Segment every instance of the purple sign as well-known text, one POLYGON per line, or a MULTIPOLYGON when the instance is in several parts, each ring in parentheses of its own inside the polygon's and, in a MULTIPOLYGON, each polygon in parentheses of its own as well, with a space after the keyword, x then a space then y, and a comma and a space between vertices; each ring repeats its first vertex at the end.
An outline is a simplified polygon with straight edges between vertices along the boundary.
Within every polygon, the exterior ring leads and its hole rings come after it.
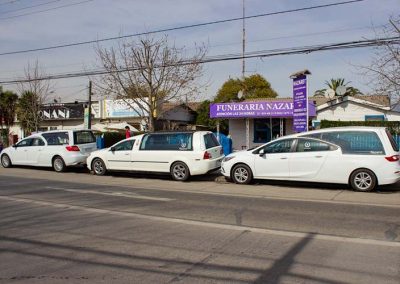
POLYGON ((308 130, 308 126, 307 103, 307 79, 305 75, 293 79, 293 131, 298 132, 304 132, 308 130))
MULTIPOLYGON (((210 118, 251 118, 274 117, 293 117, 293 102, 288 100, 284 100, 280 101, 279 100, 273 101, 242 102, 240 103, 214 103, 210 105, 210 118)), ((315 108, 314 104, 309 102, 309 116, 315 116, 316 114, 315 108)))

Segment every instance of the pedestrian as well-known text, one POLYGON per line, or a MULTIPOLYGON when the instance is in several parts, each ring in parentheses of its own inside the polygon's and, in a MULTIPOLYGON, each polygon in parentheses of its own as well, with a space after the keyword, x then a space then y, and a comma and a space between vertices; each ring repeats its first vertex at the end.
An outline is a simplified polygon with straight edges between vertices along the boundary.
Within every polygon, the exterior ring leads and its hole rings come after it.
POLYGON ((127 124, 127 126, 125 126, 125 134, 126 138, 130 138, 131 136, 130 128, 127 124))

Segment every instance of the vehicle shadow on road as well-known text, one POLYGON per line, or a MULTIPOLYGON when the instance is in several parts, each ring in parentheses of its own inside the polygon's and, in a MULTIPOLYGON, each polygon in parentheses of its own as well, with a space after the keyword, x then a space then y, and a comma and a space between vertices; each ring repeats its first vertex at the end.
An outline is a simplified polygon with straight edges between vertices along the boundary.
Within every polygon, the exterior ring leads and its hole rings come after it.
MULTIPOLYGON (((275 186, 300 188, 313 190, 317 189, 326 190, 334 190, 343 191, 341 190, 354 191, 349 185, 344 184, 322 183, 301 182, 293 181, 286 181, 264 180, 256 180, 253 184, 257 186, 267 185, 271 185, 275 186)), ((383 185, 378 187, 375 191, 371 192, 377 194, 391 194, 400 192, 400 182, 390 185, 383 185)))

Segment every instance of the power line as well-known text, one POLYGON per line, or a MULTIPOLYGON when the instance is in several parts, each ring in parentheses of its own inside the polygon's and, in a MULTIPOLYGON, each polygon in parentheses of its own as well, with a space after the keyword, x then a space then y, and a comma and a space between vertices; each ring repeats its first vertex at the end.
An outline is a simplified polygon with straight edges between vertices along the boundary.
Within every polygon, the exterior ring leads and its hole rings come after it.
POLYGON ((94 0, 84 0, 86 1, 82 1, 74 3, 63 5, 56 7, 51 8, 37 11, 26 13, 18 15, 5 17, 0 17, 0 20, 4 20, 9 19, 16 18, 24 16, 36 14, 46 12, 55 10, 67 7, 83 4, 89 2, 96 1, 94 0))
POLYGON ((21 1, 22 0, 10 0, 12 1, 3 2, 5 3, 0 3, 0 6, 11 4, 13 4, 13 3, 21 1))
MULTIPOLYGON (((46 47, 31 49, 16 51, 12 51, 0 53, 0 56, 33 52, 63 48, 84 45, 114 40, 132 37, 153 34, 157 33, 174 31, 211 25, 231 22, 236 21, 243 20, 243 17, 233 18, 201 23, 182 26, 162 29, 126 35, 99 39, 65 44, 46 47)), ((366 0, 351 0, 347 1, 327 4, 300 8, 273 12, 260 14, 249 16, 245 16, 244 19, 251 19, 282 14, 291 13, 310 10, 348 4, 365 1, 366 0)))
POLYGON ((23 8, 16 9, 12 10, 4 11, 4 12, 0 14, 1 15, 8 13, 11 13, 19 11, 28 9, 33 8, 34 8, 46 5, 53 3, 63 1, 61 0, 54 0, 52 1, 51 1, 35 5, 23 7, 23 8))
MULTIPOLYGON (((345 42, 336 43, 321 45, 302 46, 298 47, 285 48, 268 50, 264 50, 249 52, 245 54, 244 58, 261 58, 277 56, 300 54, 306 54, 321 51, 327 51, 343 49, 363 48, 387 44, 400 43, 400 37, 392 37, 388 38, 383 38, 371 40, 365 40, 345 42)), ((104 75, 110 73, 135 71, 141 70, 138 68, 122 68, 111 71, 103 69, 87 71, 82 71, 71 73, 57 74, 34 79, 24 79, 0 80, 0 84, 5 85, 10 84, 23 83, 40 80, 49 80, 73 78, 79 77, 104 75)), ((203 58, 199 63, 203 64, 215 62, 238 60, 243 58, 242 54, 226 54, 203 58)), ((182 61, 178 64, 164 65, 156 66, 156 68, 179 66, 191 64, 190 59, 182 61)))
MULTIPOLYGON (((359 27, 344 29, 339 29, 320 32, 307 33, 294 35, 290 35, 277 37, 262 38, 254 40, 250 40, 246 42, 248 43, 255 43, 275 40, 295 38, 312 36, 317 35, 329 34, 333 33, 337 33, 356 30, 371 29, 371 27, 369 26, 365 26, 363 27, 359 27)), ((46 66, 46 69, 54 69, 72 66, 76 66, 84 64, 86 62, 82 62, 80 63, 76 63, 57 65, 50 66, 46 66)), ((240 44, 243 42, 229 42, 231 43, 218 44, 207 46, 210 48, 228 46, 240 44)), ((0 71, 0 74, 3 73, 21 72, 25 70, 17 69, 14 70, 4 71, 0 71)), ((383 27, 386 25, 378 25, 377 28, 383 27)), ((188 50, 195 49, 193 48, 188 48, 188 50)))

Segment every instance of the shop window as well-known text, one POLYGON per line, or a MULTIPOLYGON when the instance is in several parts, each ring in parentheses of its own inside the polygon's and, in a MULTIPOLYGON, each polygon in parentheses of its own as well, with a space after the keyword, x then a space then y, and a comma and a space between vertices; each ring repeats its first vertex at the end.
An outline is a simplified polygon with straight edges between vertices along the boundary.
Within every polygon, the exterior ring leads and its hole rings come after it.
MULTIPOLYGON (((279 118, 275 118, 271 119, 268 118, 264 119, 254 119, 254 138, 253 142, 256 143, 265 143, 270 141, 274 139, 275 138, 280 136, 281 119, 279 118), (272 127, 272 132, 271 134, 271 129, 272 127), (271 127, 271 122, 272 122, 272 126, 271 127)), ((285 133, 285 123, 284 119, 282 119, 283 131, 281 132, 285 133)))
POLYGON ((365 115, 365 121, 385 121, 385 119, 384 115, 365 115))

